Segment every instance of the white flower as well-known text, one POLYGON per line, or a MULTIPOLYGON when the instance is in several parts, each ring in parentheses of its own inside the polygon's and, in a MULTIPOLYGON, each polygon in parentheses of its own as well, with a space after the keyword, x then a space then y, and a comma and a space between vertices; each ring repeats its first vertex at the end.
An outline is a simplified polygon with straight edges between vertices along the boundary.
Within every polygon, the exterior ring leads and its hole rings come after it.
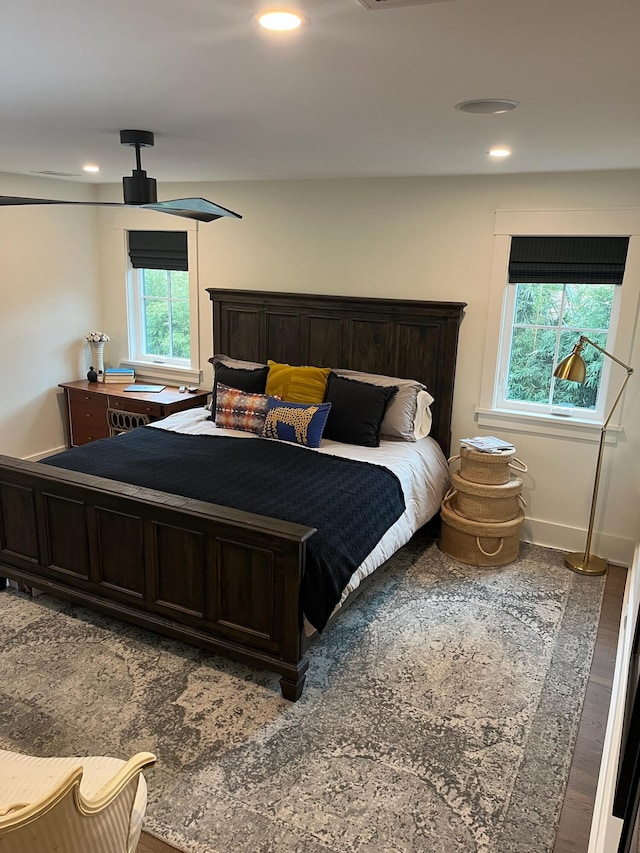
POLYGON ((106 342, 110 341, 110 337, 104 332, 95 331, 86 334, 85 338, 89 343, 96 342, 106 342))

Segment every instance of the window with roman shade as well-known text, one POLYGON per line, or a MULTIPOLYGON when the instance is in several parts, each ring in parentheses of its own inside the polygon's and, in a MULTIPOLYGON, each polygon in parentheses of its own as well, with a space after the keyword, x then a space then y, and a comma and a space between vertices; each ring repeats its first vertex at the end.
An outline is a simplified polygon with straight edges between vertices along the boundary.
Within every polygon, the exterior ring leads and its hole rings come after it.
POLYGON ((197 359, 197 331, 194 338, 194 327, 197 323, 197 290, 194 299, 191 292, 195 283, 190 277, 188 247, 189 236, 186 231, 151 230, 129 230, 127 234, 130 264, 129 319, 130 357, 135 361, 186 369, 190 369, 197 359))
POLYGON ((604 402, 603 355, 594 349, 588 354, 586 382, 582 385, 553 378, 553 366, 570 352, 582 333, 606 348, 610 348, 615 328, 629 242, 628 236, 555 236, 512 236, 510 248, 499 366, 495 405, 499 408, 531 413, 571 415, 589 419, 598 419, 604 402))

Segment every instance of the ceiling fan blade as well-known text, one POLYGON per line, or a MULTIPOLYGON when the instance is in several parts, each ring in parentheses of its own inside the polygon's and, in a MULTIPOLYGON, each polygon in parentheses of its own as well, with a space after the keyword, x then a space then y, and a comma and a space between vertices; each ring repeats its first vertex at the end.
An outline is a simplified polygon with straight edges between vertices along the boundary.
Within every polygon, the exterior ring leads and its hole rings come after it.
MULTIPOLYGON (((8 196, 0 196, 0 206, 19 205, 35 205, 58 204, 69 204, 92 205, 96 204, 96 202, 72 201, 50 199, 32 198, 8 196)), ((115 206, 125 206, 120 204, 119 204, 115 206)))
POLYGON ((105 202, 61 200, 6 196, 0 196, 0 206, 23 205, 70 205, 103 206, 126 208, 148 209, 205 222, 213 221, 224 216, 228 216, 241 219, 241 215, 206 200, 198 198, 170 200, 169 201, 144 204, 132 204, 105 202))
POLYGON ((223 217, 231 217, 241 219, 241 215, 237 213, 202 198, 184 198, 144 204, 142 208, 155 210, 207 222, 223 217))

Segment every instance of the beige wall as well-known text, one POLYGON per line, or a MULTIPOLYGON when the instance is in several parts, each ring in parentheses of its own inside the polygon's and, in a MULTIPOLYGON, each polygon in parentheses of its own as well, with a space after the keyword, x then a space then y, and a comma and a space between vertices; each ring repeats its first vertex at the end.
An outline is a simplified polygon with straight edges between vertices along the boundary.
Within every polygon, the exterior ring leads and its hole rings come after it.
MULTIPOLYGON (((199 239, 201 355, 207 385, 212 380, 206 360, 215 347, 211 340, 210 305, 204 287, 262 289, 466 301, 468 305, 461 331, 453 426, 454 448, 461 437, 482 432, 475 420, 475 409, 479 402, 491 283, 495 210, 505 209, 640 207, 640 171, 475 177, 267 182, 161 186, 164 198, 200 195, 243 214, 243 221, 222 220, 200 227, 199 239)), ((513 432, 508 433, 531 470, 525 478, 525 497, 528 503, 525 537, 555 547, 579 550, 584 544, 597 450, 595 442, 513 432)), ((608 534, 594 541, 595 551, 618 561, 630 561, 633 543, 640 535, 638 483, 640 479, 640 382, 629 388, 624 411, 624 433, 619 444, 606 449, 597 522, 608 534)), ((115 286, 113 263, 106 259, 104 288, 115 286)), ((118 188, 103 188, 104 197, 117 198, 118 188)))
MULTIPOLYGON (((212 382, 207 359, 215 348, 211 339, 210 304, 204 287, 221 287, 465 301, 469 304, 462 324, 453 422, 454 446, 461 437, 479 432, 474 411, 479 402, 490 294, 495 210, 502 209, 640 207, 640 171, 477 177, 268 182, 160 186, 161 198, 200 195, 244 214, 242 222, 226 219, 200 226, 199 241, 201 355, 205 384, 212 382)), ((584 544, 597 444, 573 439, 514 433, 511 437, 531 470, 525 479, 525 497, 529 503, 525 536, 546 545, 578 549, 584 544)), ((640 386, 634 376, 625 403, 623 440, 606 450, 598 525, 608 533, 595 541, 595 551, 618 561, 630 561, 633 543, 640 535, 638 488, 640 477, 640 386)), ((115 228, 115 214, 103 208, 99 214, 99 270, 104 309, 97 322, 112 336, 107 358, 114 363, 126 354, 126 321, 121 234, 115 228)), ((53 445, 57 439, 53 434, 46 440, 24 442, 24 456, 53 445)), ((100 187, 102 200, 119 200, 119 186, 100 187)), ((85 331, 86 313, 74 329, 75 341, 85 331)), ((146 214, 144 227, 149 227, 149 217, 160 218, 160 214, 146 214)), ((37 311, 33 301, 27 314, 37 311)))
MULTIPOLYGON (((64 435, 57 382, 79 377, 85 371, 82 336, 101 322, 101 303, 98 282, 96 218, 93 207, 0 207, 0 355, 2 394, 0 413, 0 453, 28 458, 64 446, 64 435)), ((0 174, 0 194, 84 200, 94 197, 94 188, 60 181, 0 174)))

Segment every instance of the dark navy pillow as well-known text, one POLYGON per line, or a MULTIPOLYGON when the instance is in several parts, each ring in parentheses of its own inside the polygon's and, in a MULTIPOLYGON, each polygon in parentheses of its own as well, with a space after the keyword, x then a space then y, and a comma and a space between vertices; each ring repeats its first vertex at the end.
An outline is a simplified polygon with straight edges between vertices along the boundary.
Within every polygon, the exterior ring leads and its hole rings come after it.
POLYGON ((217 387, 217 383, 248 393, 264 394, 269 370, 268 366, 247 369, 229 366, 219 362, 214 362, 214 380, 212 398, 212 412, 215 412, 217 387))
POLYGON ((349 444, 371 447, 378 447, 380 442, 380 431, 386 408, 398 390, 398 386, 379 386, 339 376, 332 372, 329 376, 325 401, 332 404, 325 431, 325 438, 349 444))
POLYGON ((310 404, 281 401, 278 397, 269 396, 266 415, 262 433, 262 438, 276 439, 293 442, 302 445, 315 448, 319 446, 331 407, 330 403, 318 403, 310 404))

